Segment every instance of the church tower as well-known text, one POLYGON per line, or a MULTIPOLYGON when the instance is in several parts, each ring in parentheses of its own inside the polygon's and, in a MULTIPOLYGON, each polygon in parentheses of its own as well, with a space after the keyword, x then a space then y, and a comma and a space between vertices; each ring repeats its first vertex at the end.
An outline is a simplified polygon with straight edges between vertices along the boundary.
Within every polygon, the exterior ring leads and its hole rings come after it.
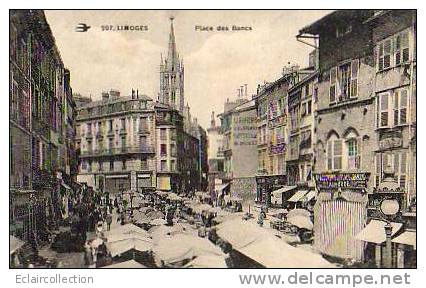
POLYGON ((176 45, 174 32, 173 21, 174 17, 170 17, 171 24, 168 49, 167 58, 163 60, 163 56, 161 54, 160 73, 160 89, 159 102, 168 105, 174 109, 178 110, 182 115, 184 108, 184 71, 183 60, 180 60, 176 49, 176 45))

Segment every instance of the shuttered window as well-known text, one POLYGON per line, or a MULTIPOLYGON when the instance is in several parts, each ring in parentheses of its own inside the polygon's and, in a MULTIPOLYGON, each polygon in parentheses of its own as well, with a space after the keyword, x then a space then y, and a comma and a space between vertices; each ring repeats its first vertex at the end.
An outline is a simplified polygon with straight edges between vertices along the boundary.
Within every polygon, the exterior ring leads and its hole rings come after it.
POLYGON ((388 127, 389 125, 389 93, 381 93, 383 94, 379 94, 379 124, 378 122, 379 127, 388 127))
POLYGON ((330 89, 329 94, 330 104, 335 103, 336 101, 337 80, 337 69, 336 67, 332 67, 330 71, 330 89))

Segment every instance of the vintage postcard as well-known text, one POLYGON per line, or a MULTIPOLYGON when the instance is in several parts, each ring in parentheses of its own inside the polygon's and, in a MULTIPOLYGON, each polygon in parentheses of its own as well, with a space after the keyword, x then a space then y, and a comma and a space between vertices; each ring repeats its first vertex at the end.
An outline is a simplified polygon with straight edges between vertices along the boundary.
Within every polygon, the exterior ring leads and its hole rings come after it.
MULTIPOLYGON (((417 162, 416 106, 417 10, 9 10, 9 268, 417 268, 416 206, 417 162)), ((36 277, 21 283, 47 283, 36 277)), ((70 283, 87 283, 81 277, 70 283)))

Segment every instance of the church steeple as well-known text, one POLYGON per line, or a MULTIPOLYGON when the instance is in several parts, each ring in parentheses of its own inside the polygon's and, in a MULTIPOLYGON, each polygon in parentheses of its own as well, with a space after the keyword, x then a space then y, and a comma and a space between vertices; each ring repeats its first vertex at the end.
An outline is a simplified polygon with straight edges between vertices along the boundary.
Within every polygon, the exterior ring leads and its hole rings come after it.
POLYGON ((167 58, 165 60, 161 55, 160 64, 160 94, 159 101, 164 104, 168 105, 173 108, 183 113, 184 107, 184 74, 183 63, 178 54, 176 47, 176 43, 174 31, 174 22, 173 24, 174 17, 170 17, 170 30, 168 48, 167 54, 167 58))
POLYGON ((173 23, 174 17, 170 17, 171 24, 170 25, 169 45, 168 46, 168 64, 173 66, 177 63, 179 62, 176 49, 176 45, 174 31, 173 23))

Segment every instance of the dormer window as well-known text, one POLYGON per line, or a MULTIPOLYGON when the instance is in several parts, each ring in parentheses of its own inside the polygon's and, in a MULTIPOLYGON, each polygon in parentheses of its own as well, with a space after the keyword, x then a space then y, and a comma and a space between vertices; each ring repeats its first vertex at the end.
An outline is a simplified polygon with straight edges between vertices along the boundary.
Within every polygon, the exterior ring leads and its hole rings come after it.
POLYGON ((339 38, 344 36, 345 35, 350 33, 351 31, 352 33, 352 25, 343 25, 345 26, 341 25, 343 26, 338 26, 336 29, 336 38, 339 38))

